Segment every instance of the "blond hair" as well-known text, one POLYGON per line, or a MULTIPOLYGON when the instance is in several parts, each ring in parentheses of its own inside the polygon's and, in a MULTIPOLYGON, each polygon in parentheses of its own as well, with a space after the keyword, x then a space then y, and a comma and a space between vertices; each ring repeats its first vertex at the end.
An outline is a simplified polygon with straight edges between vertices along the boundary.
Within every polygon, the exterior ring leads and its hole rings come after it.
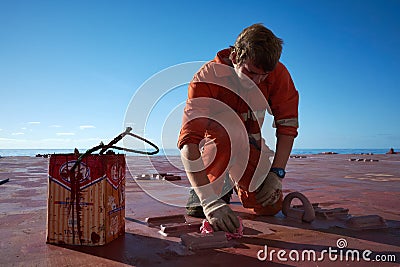
POLYGON ((260 23, 254 24, 244 29, 238 36, 231 51, 236 53, 236 63, 241 64, 248 60, 251 60, 253 64, 257 67, 261 68, 266 71, 271 71, 274 69, 280 58, 282 50, 283 40, 274 35, 274 33, 260 23))

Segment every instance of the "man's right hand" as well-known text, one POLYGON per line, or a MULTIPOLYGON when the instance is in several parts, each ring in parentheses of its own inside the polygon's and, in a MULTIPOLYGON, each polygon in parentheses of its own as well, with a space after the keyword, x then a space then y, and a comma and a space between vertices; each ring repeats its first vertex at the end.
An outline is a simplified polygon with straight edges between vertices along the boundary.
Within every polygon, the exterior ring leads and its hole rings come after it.
POLYGON ((240 223, 237 217, 230 207, 221 199, 216 200, 211 202, 203 206, 203 210, 208 221, 212 226, 215 231, 219 231, 220 230, 233 233, 240 227, 240 223))

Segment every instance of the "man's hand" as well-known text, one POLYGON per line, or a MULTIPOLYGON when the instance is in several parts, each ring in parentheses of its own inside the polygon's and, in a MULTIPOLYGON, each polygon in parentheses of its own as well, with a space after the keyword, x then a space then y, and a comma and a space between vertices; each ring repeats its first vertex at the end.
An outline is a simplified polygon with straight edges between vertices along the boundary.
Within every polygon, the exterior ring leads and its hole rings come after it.
POLYGON ((272 205, 276 203, 279 199, 282 191, 282 184, 281 180, 275 173, 271 172, 269 172, 266 178, 259 188, 256 192, 256 196, 255 196, 258 203, 259 203, 264 207, 268 205, 272 205))
POLYGON ((208 221, 212 226, 215 231, 222 230, 222 231, 234 233, 240 225, 240 223, 237 217, 230 207, 221 199, 216 200, 211 202, 203 206, 203 210, 208 221))

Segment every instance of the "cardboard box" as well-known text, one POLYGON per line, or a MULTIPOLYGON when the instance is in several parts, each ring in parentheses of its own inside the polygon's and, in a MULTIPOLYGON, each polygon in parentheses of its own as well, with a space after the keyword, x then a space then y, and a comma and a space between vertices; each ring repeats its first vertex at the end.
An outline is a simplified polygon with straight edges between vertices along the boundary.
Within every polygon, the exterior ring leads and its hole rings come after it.
POLYGON ((125 174, 126 168, 125 155, 121 154, 100 155, 94 154, 83 158, 73 174, 70 170, 78 158, 75 154, 55 154, 50 156, 49 165, 47 229, 47 243, 96 246, 108 243, 125 233, 125 174))

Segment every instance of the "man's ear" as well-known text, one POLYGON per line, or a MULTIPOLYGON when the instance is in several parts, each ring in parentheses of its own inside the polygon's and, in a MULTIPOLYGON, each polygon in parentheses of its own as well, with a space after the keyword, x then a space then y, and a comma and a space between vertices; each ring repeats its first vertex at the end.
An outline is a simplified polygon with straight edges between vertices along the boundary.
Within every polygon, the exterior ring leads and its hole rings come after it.
POLYGON ((237 64, 237 54, 233 49, 229 57, 229 58, 232 62, 233 64, 237 64))

